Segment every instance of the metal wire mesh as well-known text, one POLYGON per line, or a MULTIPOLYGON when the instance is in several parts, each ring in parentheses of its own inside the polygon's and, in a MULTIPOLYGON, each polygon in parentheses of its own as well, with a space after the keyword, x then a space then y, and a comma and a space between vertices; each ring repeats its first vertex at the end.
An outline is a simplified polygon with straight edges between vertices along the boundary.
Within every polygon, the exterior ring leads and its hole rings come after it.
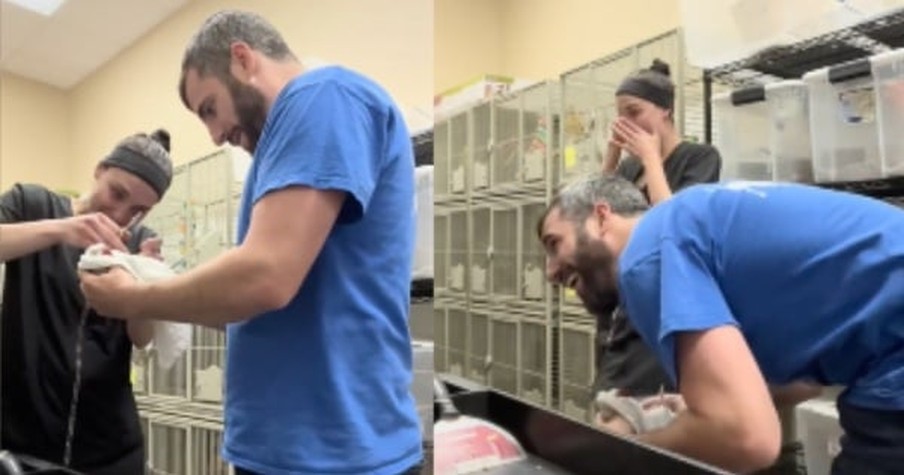
POLYGON ((585 419, 590 406, 593 376, 594 340, 595 332, 593 328, 564 327, 560 330, 561 340, 560 375, 561 409, 565 414, 578 419, 585 419))
POLYGON ((517 395, 518 387, 517 382, 518 354, 517 350, 518 334, 517 322, 495 318, 491 322, 491 332, 492 344, 491 349, 490 386, 513 395, 517 395))
POLYGON ((449 161, 451 178, 450 192, 453 194, 463 194, 467 191, 468 163, 470 159, 469 148, 470 144, 468 134, 468 112, 463 112, 453 117, 450 121, 450 157, 449 161))
POLYGON ((449 308, 447 314, 448 348, 448 372, 460 376, 465 376, 466 366, 466 358, 468 349, 467 328, 467 312, 462 308, 449 308))
POLYGON ((493 209, 493 257, 491 265, 493 295, 499 296, 517 296, 518 277, 517 272, 518 265, 517 240, 516 236, 518 223, 517 209, 513 207, 504 208, 500 207, 493 209))
POLYGON ((486 311, 470 310, 470 317, 469 340, 470 345, 468 360, 468 378, 482 384, 487 384, 487 368, 489 367, 490 355, 490 328, 489 323, 490 319, 486 311))
POLYGON ((549 355, 547 349, 550 329, 545 323, 521 320, 520 325, 520 341, 521 351, 520 360, 521 388, 520 395, 526 399, 541 405, 549 404, 549 355))
POLYGON ((488 274, 490 265, 491 243, 490 238, 491 234, 490 221, 491 211, 489 206, 481 206, 477 207, 473 207, 471 213, 471 289, 473 293, 480 294, 486 294, 489 290, 488 274))
POLYGON ((474 189, 480 189, 488 187, 490 183, 490 153, 492 141, 491 136, 491 107, 489 103, 483 103, 472 110, 472 139, 473 160, 472 165, 473 177, 472 184, 474 189))

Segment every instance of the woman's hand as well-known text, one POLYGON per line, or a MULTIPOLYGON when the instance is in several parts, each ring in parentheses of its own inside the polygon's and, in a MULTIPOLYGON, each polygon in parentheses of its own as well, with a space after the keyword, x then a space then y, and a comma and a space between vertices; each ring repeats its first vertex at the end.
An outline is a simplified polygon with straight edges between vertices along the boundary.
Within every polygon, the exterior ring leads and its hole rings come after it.
POLYGON ((661 139, 657 134, 648 132, 628 119, 620 116, 613 124, 612 129, 613 142, 622 149, 626 150, 633 155, 637 157, 646 165, 654 163, 658 164, 662 162, 661 148, 662 144, 661 139))
POLYGON ((64 243, 79 248, 84 249, 101 242, 109 248, 125 252, 127 251, 124 241, 126 236, 115 222, 103 213, 97 212, 59 220, 60 240, 64 243))

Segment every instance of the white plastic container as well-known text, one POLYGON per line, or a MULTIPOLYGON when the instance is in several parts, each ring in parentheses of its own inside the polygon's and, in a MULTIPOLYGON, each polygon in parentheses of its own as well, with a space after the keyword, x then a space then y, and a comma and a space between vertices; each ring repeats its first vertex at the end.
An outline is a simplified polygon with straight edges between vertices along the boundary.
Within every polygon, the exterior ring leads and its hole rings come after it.
POLYGON ((713 97, 713 105, 720 132, 716 145, 723 159, 722 181, 741 180, 753 180, 809 182, 813 180, 807 89, 803 81, 781 81, 761 86, 739 90, 713 97))
POLYGON ((812 133, 810 125, 809 102, 808 90, 803 81, 783 81, 765 85, 766 102, 769 106, 770 147, 773 153, 774 165, 774 180, 779 181, 809 183, 814 181, 812 153, 812 133))
POLYGON ((904 134, 902 130, 904 126, 904 48, 879 54, 872 58, 872 70, 876 88, 878 118, 879 142, 882 160, 882 176, 899 176, 904 175, 904 134))
POLYGON ((812 145, 814 177, 817 182, 834 182, 883 178, 882 157, 880 153, 872 57, 834 66, 822 68, 805 74, 802 78, 809 88, 810 102, 810 124, 812 132, 812 145))
POLYGON ((803 442, 807 471, 808 475, 829 475, 831 471, 831 466, 834 459, 840 451, 840 439, 843 433, 838 420, 838 413, 834 400, 816 399, 800 404, 796 409, 796 419, 799 438, 803 442))
POLYGON ((416 194, 415 202, 416 214, 416 242, 412 273, 414 279, 426 279, 433 278, 434 270, 434 216, 433 207, 434 185, 434 169, 432 165, 416 167, 415 172, 416 194))
POLYGON ((721 181, 746 180, 771 180, 774 172, 769 144, 768 108, 763 96, 754 101, 747 100, 739 101, 738 94, 726 93, 714 97, 712 101, 715 117, 719 124, 719 133, 715 144, 723 159, 721 181))

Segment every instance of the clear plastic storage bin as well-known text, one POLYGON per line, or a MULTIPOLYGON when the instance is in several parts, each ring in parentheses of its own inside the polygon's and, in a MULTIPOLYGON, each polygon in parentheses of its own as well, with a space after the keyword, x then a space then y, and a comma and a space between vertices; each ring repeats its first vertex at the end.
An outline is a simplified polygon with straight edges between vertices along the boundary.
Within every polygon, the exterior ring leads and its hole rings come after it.
POLYGON ((831 471, 831 466, 834 459, 840 451, 840 439, 843 433, 838 420, 838 412, 834 401, 820 398, 801 403, 796 409, 796 415, 798 435, 804 446, 806 467, 808 475, 829 475, 831 471))
POLYGON ((722 180, 752 180, 813 182, 807 87, 802 81, 781 81, 761 86, 739 90, 713 97, 713 107, 721 130, 716 145, 723 159, 722 180))
POLYGON ((882 161, 882 176, 899 176, 904 175, 904 125, 904 48, 876 55, 872 59, 872 69, 876 87, 877 105, 878 109, 879 139, 882 161))
POLYGON ((879 143, 875 87, 873 76, 873 57, 819 69, 805 74, 803 79, 809 88, 814 177, 817 182, 831 182, 876 179, 884 176, 879 143))
POLYGON ((721 175, 721 181, 742 180, 772 180, 773 168, 769 145, 768 107, 762 97, 755 101, 747 100, 745 90, 715 95, 712 100, 714 115, 719 124, 720 133, 715 144, 723 160, 721 175))

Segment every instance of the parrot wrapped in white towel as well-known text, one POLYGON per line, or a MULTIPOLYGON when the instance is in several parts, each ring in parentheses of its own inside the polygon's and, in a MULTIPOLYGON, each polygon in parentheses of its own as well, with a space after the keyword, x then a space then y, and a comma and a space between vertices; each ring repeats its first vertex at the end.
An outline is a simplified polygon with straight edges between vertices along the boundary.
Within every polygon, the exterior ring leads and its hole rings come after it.
MULTIPOLYGON (((173 277, 177 274, 165 263, 153 258, 136 254, 130 254, 115 250, 109 250, 104 244, 98 244, 90 247, 84 252, 77 265, 80 271, 98 272, 107 270, 113 267, 120 267, 132 275, 136 280, 144 282, 153 282, 173 277)), ((154 336, 151 344, 154 349, 159 366, 167 371, 175 362, 190 346, 192 337, 192 328, 191 324, 154 320, 154 336)))

